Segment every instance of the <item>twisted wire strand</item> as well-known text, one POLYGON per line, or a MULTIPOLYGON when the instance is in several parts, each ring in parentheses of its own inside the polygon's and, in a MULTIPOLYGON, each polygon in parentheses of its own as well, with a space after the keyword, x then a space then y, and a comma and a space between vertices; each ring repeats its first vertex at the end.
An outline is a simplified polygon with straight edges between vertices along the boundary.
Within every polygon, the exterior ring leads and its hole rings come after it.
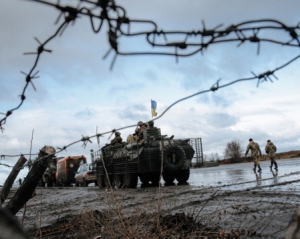
MULTIPOLYGON (((272 82, 271 76, 278 80, 274 73, 282 69, 300 58, 300 54, 296 56, 289 61, 271 71, 267 71, 258 75, 251 73, 255 76, 251 77, 238 79, 222 85, 219 83, 220 79, 214 84, 209 89, 197 92, 193 94, 180 99, 176 101, 169 106, 162 112, 160 116, 156 118, 151 120, 155 121, 159 119, 165 115, 172 107, 181 102, 202 94, 215 91, 222 88, 228 87, 234 84, 246 81, 250 81, 257 80, 257 86, 262 83, 268 81, 272 82)), ((59 153, 66 150, 69 147, 78 143, 83 142, 84 149, 88 143, 92 143, 91 138, 97 138, 97 142, 99 142, 101 136, 108 134, 110 135, 115 132, 123 130, 128 128, 137 127, 137 124, 133 124, 108 131, 100 133, 96 133, 95 135, 89 136, 82 136, 82 138, 67 145, 62 147, 57 147, 58 151, 54 154, 50 154, 50 156, 54 156, 59 153)), ((8 155, 2 154, 0 158, 5 160, 5 157, 16 157, 21 155, 8 155)), ((31 162, 27 162, 23 167, 27 167, 31 162)), ((23 155, 38 155, 36 154, 20 154, 23 155)), ((39 159, 42 160, 47 157, 44 157, 39 159)), ((46 156, 49 157, 49 155, 46 156)))
POLYGON ((118 55, 128 56, 137 55, 159 55, 174 56, 178 62, 178 57, 187 57, 198 53, 202 53, 210 45, 228 42, 237 42, 239 46, 247 42, 258 44, 257 54, 259 54, 260 46, 260 42, 267 42, 292 47, 300 47, 300 42, 298 33, 300 29, 300 22, 295 26, 288 26, 282 22, 274 19, 263 19, 247 21, 232 25, 220 30, 221 24, 212 29, 206 29, 204 21, 202 21, 202 29, 195 31, 167 31, 159 30, 157 25, 154 21, 150 20, 131 19, 127 16, 125 8, 115 4, 114 0, 99 0, 95 1, 83 0, 79 0, 77 6, 62 6, 58 0, 57 4, 41 0, 30 0, 32 1, 56 8, 60 13, 56 21, 57 24, 64 15, 64 20, 58 28, 59 29, 42 44, 36 37, 35 39, 39 44, 36 52, 24 53, 27 54, 37 54, 36 58, 32 67, 28 73, 21 72, 26 75, 26 82, 24 87, 20 96, 21 100, 19 104, 5 113, 0 113, 5 116, 0 120, 0 130, 3 132, 7 118, 15 111, 21 107, 26 98, 25 93, 30 83, 35 91, 36 89, 33 83, 33 79, 40 78, 37 75, 39 71, 33 73, 43 52, 51 53, 53 51, 45 48, 46 44, 58 35, 62 35, 69 23, 75 23, 75 20, 81 16, 89 17, 91 26, 94 33, 100 32, 105 21, 109 27, 108 38, 110 48, 104 56, 104 60, 113 50, 115 53, 110 68, 112 69, 118 55), (119 37, 132 37, 144 35, 147 43, 153 47, 159 48, 173 49, 175 53, 154 50, 150 51, 130 52, 120 51, 118 43, 119 37), (289 40, 285 41, 281 41, 276 39, 262 38, 258 35, 265 30, 274 30, 287 33, 289 40), (152 26, 152 31, 147 31, 131 32, 131 24, 147 24, 152 26), (170 42, 167 40, 170 35, 181 35, 184 41, 170 42), (191 37, 200 36, 199 42, 190 42, 191 37), (100 19, 100 23, 98 27, 95 26, 94 19, 100 19), (159 36, 163 36, 163 42, 157 42, 159 36), (187 51, 191 48, 198 48, 184 53, 178 51, 187 51), (127 26, 127 32, 123 31, 123 26, 127 26), (79 7, 83 3, 89 6, 79 7), (93 13, 98 9, 98 13, 93 13))

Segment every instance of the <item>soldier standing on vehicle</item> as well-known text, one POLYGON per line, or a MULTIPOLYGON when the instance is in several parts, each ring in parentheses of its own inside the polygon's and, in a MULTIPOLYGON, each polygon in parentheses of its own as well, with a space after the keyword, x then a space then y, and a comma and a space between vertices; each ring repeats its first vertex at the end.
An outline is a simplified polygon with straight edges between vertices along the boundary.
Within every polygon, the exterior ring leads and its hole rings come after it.
POLYGON ((138 141, 142 143, 143 142, 144 142, 143 136, 143 132, 146 128, 147 130, 148 124, 144 123, 141 121, 139 121, 140 131, 138 134, 138 141))
POLYGON ((256 169, 257 165, 259 169, 258 172, 260 172, 262 170, 260 166, 260 164, 258 158, 258 152, 261 156, 261 151, 259 146, 258 143, 254 142, 252 138, 249 139, 249 145, 248 143, 247 149, 245 153, 245 155, 246 157, 250 149, 251 151, 251 155, 254 159, 254 166, 253 170, 256 171, 256 169))
POLYGON ((135 131, 135 133, 133 135, 134 142, 137 142, 138 140, 138 136, 141 130, 140 128, 136 128, 135 131))
POLYGON ((115 132, 115 138, 111 140, 111 145, 121 144, 122 142, 122 138, 120 137, 121 133, 119 132, 115 132))
POLYGON ((271 166, 270 164, 271 171, 272 169, 273 163, 275 166, 275 170, 278 170, 277 163, 275 160, 276 153, 277 149, 275 145, 270 141, 272 140, 267 140, 267 143, 265 147, 265 150, 271 161, 271 166))
POLYGON ((152 120, 148 122, 148 127, 150 128, 154 128, 154 121, 152 120))

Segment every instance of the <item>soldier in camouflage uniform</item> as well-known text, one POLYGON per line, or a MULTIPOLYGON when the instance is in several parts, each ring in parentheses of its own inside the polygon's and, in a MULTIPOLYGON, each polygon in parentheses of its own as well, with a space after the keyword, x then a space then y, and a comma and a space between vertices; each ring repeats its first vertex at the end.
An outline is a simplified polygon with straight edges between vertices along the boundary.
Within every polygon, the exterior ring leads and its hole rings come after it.
POLYGON ((119 132, 115 132, 115 138, 111 140, 111 145, 121 144, 122 142, 122 138, 120 137, 121 133, 119 132))
POLYGON ((134 142, 138 141, 138 136, 141 130, 140 128, 136 128, 135 131, 135 133, 133 135, 134 142))
POLYGON ((278 168, 277 165, 277 161, 276 163, 275 158, 277 149, 275 145, 269 140, 267 140, 267 143, 265 147, 265 150, 269 157, 271 161, 271 166, 270 164, 271 171, 272 169, 273 163, 275 166, 275 170, 279 169, 278 168))
POLYGON ((144 123, 141 121, 140 120, 138 125, 140 126, 140 132, 138 134, 138 142, 142 142, 140 143, 144 142, 143 136, 143 132, 146 128, 147 130, 148 124, 146 123, 144 123))
POLYGON ((150 128, 154 128, 154 121, 152 120, 148 122, 148 127, 150 128))
POLYGON ((245 151, 245 155, 246 157, 250 149, 251 151, 251 155, 254 159, 254 166, 253 170, 256 171, 256 167, 260 168, 259 169, 258 172, 260 172, 262 170, 260 166, 260 164, 258 158, 258 152, 261 156, 261 151, 259 146, 258 143, 254 142, 252 138, 249 139, 249 144, 248 144, 246 152, 245 151))
POLYGON ((140 128, 136 128, 135 130, 135 134, 134 132, 133 134, 128 136, 127 138, 127 142, 130 143, 132 143, 137 142, 138 138, 138 135, 140 131, 140 128))

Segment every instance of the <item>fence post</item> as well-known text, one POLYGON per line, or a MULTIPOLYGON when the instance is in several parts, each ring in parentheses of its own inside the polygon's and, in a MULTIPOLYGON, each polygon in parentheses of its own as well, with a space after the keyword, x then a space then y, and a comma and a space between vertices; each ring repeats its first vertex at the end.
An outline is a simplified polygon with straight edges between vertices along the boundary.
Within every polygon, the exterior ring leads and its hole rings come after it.
POLYGON ((7 178, 2 188, 0 196, 1 200, 1 205, 3 204, 6 199, 14 182, 23 166, 27 160, 22 154, 21 156, 13 168, 11 172, 7 178))
POLYGON ((29 172, 21 186, 18 189, 6 207, 10 212, 14 215, 21 209, 30 198, 32 198, 39 181, 42 177, 49 163, 55 155, 55 151, 56 152, 54 148, 50 146, 44 146, 40 151, 37 160, 35 160, 29 172))

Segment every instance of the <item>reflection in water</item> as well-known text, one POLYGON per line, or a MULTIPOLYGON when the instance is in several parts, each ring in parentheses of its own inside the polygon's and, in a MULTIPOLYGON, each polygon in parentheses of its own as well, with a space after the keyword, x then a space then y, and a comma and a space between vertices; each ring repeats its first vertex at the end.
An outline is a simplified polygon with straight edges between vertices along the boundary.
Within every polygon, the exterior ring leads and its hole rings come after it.
POLYGON ((241 169, 237 169, 235 170, 231 170, 226 172, 226 173, 228 176, 229 181, 243 181, 244 177, 243 174, 244 176, 245 171, 241 169), (237 177, 238 175, 238 179, 237 177))
POLYGON ((227 174, 232 175, 243 175, 244 174, 244 170, 242 169, 235 169, 237 170, 233 170, 227 171, 227 174))
POLYGON ((273 171, 272 167, 271 170, 273 176, 273 180, 274 184, 278 184, 278 174, 277 170, 273 171))
POLYGON ((186 186, 187 185, 191 185, 187 182, 183 182, 185 183, 177 183, 178 186, 182 186, 182 185, 186 186))
POLYGON ((262 180, 261 172, 257 173, 258 172, 255 172, 257 184, 257 186, 261 186, 262 182, 261 180, 262 180))
MULTIPOLYGON (((238 190, 246 188, 255 186, 257 182, 256 176, 254 175, 253 166, 253 161, 248 163, 243 163, 230 165, 221 165, 216 167, 202 168, 194 168, 190 170, 190 177, 188 181, 190 185, 191 189, 197 189, 201 187, 220 186, 233 184, 233 186, 227 186, 225 190, 238 190), (251 183, 245 183, 247 182, 253 182, 251 183)), ((264 169, 261 174, 263 178, 261 182, 261 186, 271 184, 279 183, 280 181, 285 179, 290 181, 299 179, 300 172, 283 179, 281 176, 287 175, 291 173, 296 171, 300 171, 300 158, 295 159, 283 159, 279 161, 280 166, 280 170, 278 172, 278 176, 276 176, 277 172, 273 170, 274 176, 270 169, 269 171, 270 161, 260 161, 261 167, 264 169), (276 181, 278 178, 278 182, 276 181)), ((276 187, 271 187, 270 190, 276 190, 276 187)), ((164 183, 163 179, 161 183, 164 183)))

